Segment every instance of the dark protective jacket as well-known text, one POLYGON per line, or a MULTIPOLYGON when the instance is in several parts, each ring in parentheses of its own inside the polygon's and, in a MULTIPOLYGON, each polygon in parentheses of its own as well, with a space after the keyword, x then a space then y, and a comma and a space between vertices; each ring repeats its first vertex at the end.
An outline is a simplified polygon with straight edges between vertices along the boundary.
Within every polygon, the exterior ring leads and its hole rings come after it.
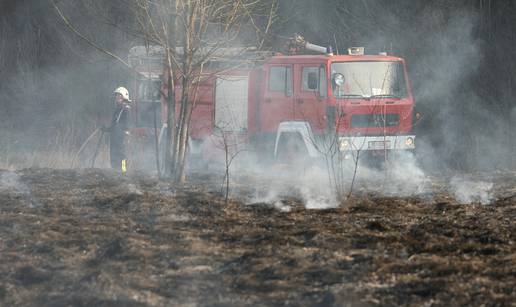
POLYGON ((117 169, 121 169, 122 160, 127 160, 126 145, 126 138, 129 134, 130 122, 130 105, 126 104, 121 105, 117 105, 117 106, 113 114, 110 129, 109 129, 111 133, 110 138, 110 159, 112 168, 117 169))

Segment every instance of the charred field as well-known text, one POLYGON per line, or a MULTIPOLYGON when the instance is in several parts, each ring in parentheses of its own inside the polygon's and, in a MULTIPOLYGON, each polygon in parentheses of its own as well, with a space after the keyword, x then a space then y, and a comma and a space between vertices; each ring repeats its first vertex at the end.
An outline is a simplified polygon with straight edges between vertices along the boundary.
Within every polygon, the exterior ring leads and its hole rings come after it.
POLYGON ((494 196, 489 204, 459 204, 439 181, 434 182, 432 195, 398 197, 360 191, 336 208, 321 210, 307 210, 301 200, 293 196, 280 200, 291 209, 281 210, 269 203, 248 203, 235 196, 227 203, 208 178, 191 178, 189 185, 178 186, 140 173, 125 177, 109 171, 97 169, 77 170, 27 169, 18 171, 0 171, 0 306, 252 306, 448 306, 455 305, 514 306, 516 301, 516 175, 509 172, 491 173, 494 196))

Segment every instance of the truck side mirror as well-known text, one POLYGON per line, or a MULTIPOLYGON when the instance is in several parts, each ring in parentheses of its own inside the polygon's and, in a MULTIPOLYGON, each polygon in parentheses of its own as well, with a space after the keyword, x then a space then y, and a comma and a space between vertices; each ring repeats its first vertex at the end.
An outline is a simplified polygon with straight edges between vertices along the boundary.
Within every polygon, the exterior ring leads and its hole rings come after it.
POLYGON ((415 111, 414 113, 414 117, 413 121, 415 125, 416 124, 423 118, 423 114, 421 112, 417 111, 415 111))
POLYGON ((308 73, 308 77, 307 82, 308 89, 313 90, 317 90, 318 88, 318 77, 317 73, 313 72, 309 72, 311 73, 308 73))

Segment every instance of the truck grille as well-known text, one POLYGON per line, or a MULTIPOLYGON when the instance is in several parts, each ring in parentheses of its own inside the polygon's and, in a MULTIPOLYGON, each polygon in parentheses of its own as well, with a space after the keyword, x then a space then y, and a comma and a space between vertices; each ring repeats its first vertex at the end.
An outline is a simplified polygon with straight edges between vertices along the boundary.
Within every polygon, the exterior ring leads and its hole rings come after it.
POLYGON ((356 114, 351 116, 351 128, 375 127, 391 127, 399 125, 399 114, 356 114))

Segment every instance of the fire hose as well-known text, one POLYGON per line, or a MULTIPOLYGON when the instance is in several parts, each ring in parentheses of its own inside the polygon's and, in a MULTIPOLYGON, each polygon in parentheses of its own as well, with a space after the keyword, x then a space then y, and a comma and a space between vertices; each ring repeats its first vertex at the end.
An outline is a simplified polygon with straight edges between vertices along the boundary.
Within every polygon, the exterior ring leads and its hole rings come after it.
MULTIPOLYGON (((81 146, 78 151, 73 158, 71 163, 71 167, 69 168, 73 168, 74 166, 74 164, 80 154, 95 135, 100 131, 102 131, 102 134, 100 140, 102 140, 103 134, 103 132, 101 128, 97 128, 86 140, 81 146)), ((99 141, 99 145, 97 147, 96 153, 97 153, 101 141, 99 141)), ((94 160, 93 159, 92 164, 94 163, 94 160)), ((96 154, 94 155, 96 156, 96 154)))
POLYGON ((91 168, 94 168, 96 158, 98 154, 100 147, 101 146, 105 131, 103 130, 105 129, 101 129, 101 134, 96 147, 94 154, 92 158, 91 164, 91 168))

